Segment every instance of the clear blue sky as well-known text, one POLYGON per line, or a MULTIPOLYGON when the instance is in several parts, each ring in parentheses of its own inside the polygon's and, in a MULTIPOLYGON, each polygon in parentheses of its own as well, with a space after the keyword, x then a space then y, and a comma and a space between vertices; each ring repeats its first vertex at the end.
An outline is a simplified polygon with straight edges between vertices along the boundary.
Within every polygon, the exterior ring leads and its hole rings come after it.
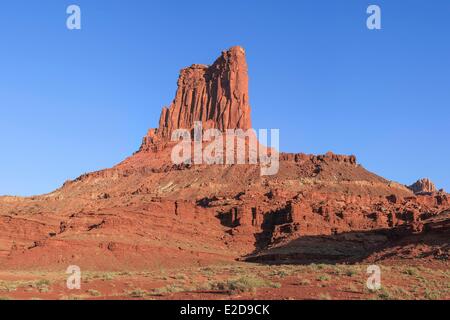
POLYGON ((112 166, 137 150, 148 128, 156 126, 161 108, 173 100, 179 69, 194 63, 212 63, 222 50, 238 44, 247 49, 250 77, 250 99, 253 110, 253 120, 255 128, 280 128, 281 151, 315 153, 334 152, 355 155, 366 168, 389 179, 408 184, 422 177, 429 177, 439 186, 450 190, 450 39, 450 0, 379 1, 345 0, 272 1, 250 0, 205 1, 45 0, 41 1, 11 0, 0 3, 0 194, 29 195, 49 192, 83 173, 112 166), (379 4, 382 10, 382 31, 369 31, 366 27, 366 9, 369 4, 379 4), (82 12, 82 31, 69 31, 66 27, 66 7, 74 3, 80 5, 82 12))

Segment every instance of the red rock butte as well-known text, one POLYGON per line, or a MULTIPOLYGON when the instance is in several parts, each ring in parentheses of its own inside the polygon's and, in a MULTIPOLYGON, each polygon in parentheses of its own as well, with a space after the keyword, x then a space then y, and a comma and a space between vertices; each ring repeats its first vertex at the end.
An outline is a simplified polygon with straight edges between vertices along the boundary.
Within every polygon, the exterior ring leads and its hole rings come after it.
POLYGON ((142 149, 159 141, 169 141, 173 131, 177 129, 185 129, 190 130, 194 128, 194 121, 202 122, 203 129, 215 128, 223 132, 228 129, 241 129, 246 130, 252 128, 248 89, 248 69, 246 60, 245 51, 242 47, 236 46, 223 53, 211 66, 196 64, 181 70, 175 98, 169 108, 162 108, 158 129, 150 129, 148 134, 144 139, 142 149))
POLYGON ((150 130, 139 151, 112 168, 85 174, 49 194, 27 198, 13 197, 0 197, 0 269, 37 270, 65 270, 70 265, 78 265, 84 270, 139 270, 164 267, 197 266, 240 260, 266 262, 308 263, 315 262, 374 262, 383 260, 412 259, 439 261, 449 257, 448 243, 450 202, 447 192, 437 190, 429 180, 422 180, 410 187, 386 179, 368 171, 351 155, 337 155, 330 152, 324 155, 281 153, 279 173, 273 176, 261 177, 257 164, 233 165, 173 165, 167 144, 175 129, 192 129, 195 121, 202 121, 204 128, 231 129, 249 129, 251 125, 248 85, 248 72, 244 49, 237 46, 226 51, 210 66, 196 64, 181 71, 175 98, 170 106, 162 111, 159 128, 150 130))

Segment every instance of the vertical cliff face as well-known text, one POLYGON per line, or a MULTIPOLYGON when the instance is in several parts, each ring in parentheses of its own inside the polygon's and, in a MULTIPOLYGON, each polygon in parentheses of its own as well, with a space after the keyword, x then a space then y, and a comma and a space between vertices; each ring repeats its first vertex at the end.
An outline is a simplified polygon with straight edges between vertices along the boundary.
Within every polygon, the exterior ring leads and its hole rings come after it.
POLYGON ((175 98, 169 108, 163 108, 161 115, 158 129, 152 129, 145 138, 141 149, 157 142, 169 141, 174 130, 179 129, 193 129, 195 121, 201 121, 204 128, 216 128, 222 131, 229 129, 251 129, 251 122, 248 92, 248 69, 244 49, 240 47, 233 47, 225 52, 210 66, 195 64, 182 70, 180 74, 175 98))

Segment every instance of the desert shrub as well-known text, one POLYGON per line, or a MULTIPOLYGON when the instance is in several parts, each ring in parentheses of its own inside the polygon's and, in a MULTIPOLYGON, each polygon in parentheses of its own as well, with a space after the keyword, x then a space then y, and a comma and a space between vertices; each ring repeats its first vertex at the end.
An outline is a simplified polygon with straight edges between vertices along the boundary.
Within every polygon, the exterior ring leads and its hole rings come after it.
POLYGON ((419 270, 413 267, 411 267, 407 268, 404 272, 406 274, 412 276, 418 276, 419 274, 419 270))
POLYGON ((393 298, 392 294, 385 288, 381 288, 378 292, 378 298, 384 300, 392 300, 393 298))
POLYGON ((284 278, 290 275, 290 272, 289 272, 285 270, 281 269, 282 270, 274 270, 268 275, 281 278, 284 278))
POLYGON ((321 276, 317 277, 317 280, 320 281, 329 281, 331 279, 330 276, 326 275, 319 275, 321 276))
POLYGON ((51 291, 49 287, 51 283, 49 280, 43 279, 34 283, 32 286, 38 290, 39 292, 44 293, 51 291))
POLYGON ((141 298, 145 296, 147 294, 146 291, 145 291, 141 289, 137 288, 138 289, 135 289, 130 292, 129 291, 129 296, 135 298, 141 298))
POLYGON ((88 292, 91 296, 97 296, 95 297, 100 296, 101 296, 101 293, 97 290, 93 289, 89 289, 88 292))
POLYGON ((0 281, 0 291, 9 292, 16 291, 18 286, 16 283, 12 282, 6 282, 0 281))
POLYGON ((46 286, 48 286, 52 283, 49 280, 43 279, 36 282, 36 284, 37 287, 46 286))
POLYGON ((176 274, 174 278, 178 280, 186 280, 187 278, 187 276, 183 274, 176 274))
POLYGON ((307 279, 301 279, 299 282, 299 284, 304 286, 312 284, 311 283, 311 281, 307 279))
POLYGON ((216 273, 213 268, 209 267, 203 267, 205 268, 201 268, 200 271, 201 274, 207 276, 212 276, 216 273))
POLYGON ((194 291, 198 288, 190 287, 186 287, 175 284, 171 284, 161 288, 157 288, 152 290, 149 294, 149 295, 156 296, 160 296, 172 293, 177 293, 190 291, 194 291))
POLYGON ((434 291, 427 288, 425 291, 424 295, 425 299, 432 300, 439 300, 441 298, 441 294, 437 291, 434 291))
POLYGON ((330 294, 328 293, 323 293, 319 295, 319 300, 332 300, 332 298, 330 294))
POLYGON ((104 273, 101 277, 102 280, 104 281, 108 281, 113 280, 116 276, 116 274, 112 273, 104 273))
POLYGON ((246 276, 235 279, 231 279, 223 282, 217 282, 212 284, 212 290, 225 291, 232 294, 238 293, 249 292, 255 292, 257 288, 266 287, 281 287, 281 284, 276 284, 261 278, 251 277, 246 276))
POLYGON ((348 269, 347 271, 346 269, 345 275, 349 277, 352 277, 356 275, 357 273, 357 271, 353 269, 348 269))

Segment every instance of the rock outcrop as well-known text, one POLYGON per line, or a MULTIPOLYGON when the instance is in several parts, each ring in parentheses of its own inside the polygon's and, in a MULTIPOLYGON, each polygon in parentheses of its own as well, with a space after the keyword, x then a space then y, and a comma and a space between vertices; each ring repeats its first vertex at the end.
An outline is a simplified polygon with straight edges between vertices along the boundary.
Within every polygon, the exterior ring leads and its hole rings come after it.
POLYGON ((408 188, 414 192, 415 194, 426 193, 433 193, 438 191, 435 185, 432 181, 427 178, 425 178, 419 180, 410 186, 408 188))
POLYGON ((244 49, 236 46, 224 52, 211 66, 196 64, 181 70, 178 82, 178 87, 175 98, 169 108, 163 108, 159 123, 159 128, 150 130, 144 139, 141 150, 147 148, 155 143, 169 141, 174 130, 179 129, 185 129, 190 130, 194 128, 194 122, 201 121, 204 129, 215 128, 224 131, 228 129, 241 129, 246 130, 251 128, 250 108, 248 94, 248 71, 244 49))

